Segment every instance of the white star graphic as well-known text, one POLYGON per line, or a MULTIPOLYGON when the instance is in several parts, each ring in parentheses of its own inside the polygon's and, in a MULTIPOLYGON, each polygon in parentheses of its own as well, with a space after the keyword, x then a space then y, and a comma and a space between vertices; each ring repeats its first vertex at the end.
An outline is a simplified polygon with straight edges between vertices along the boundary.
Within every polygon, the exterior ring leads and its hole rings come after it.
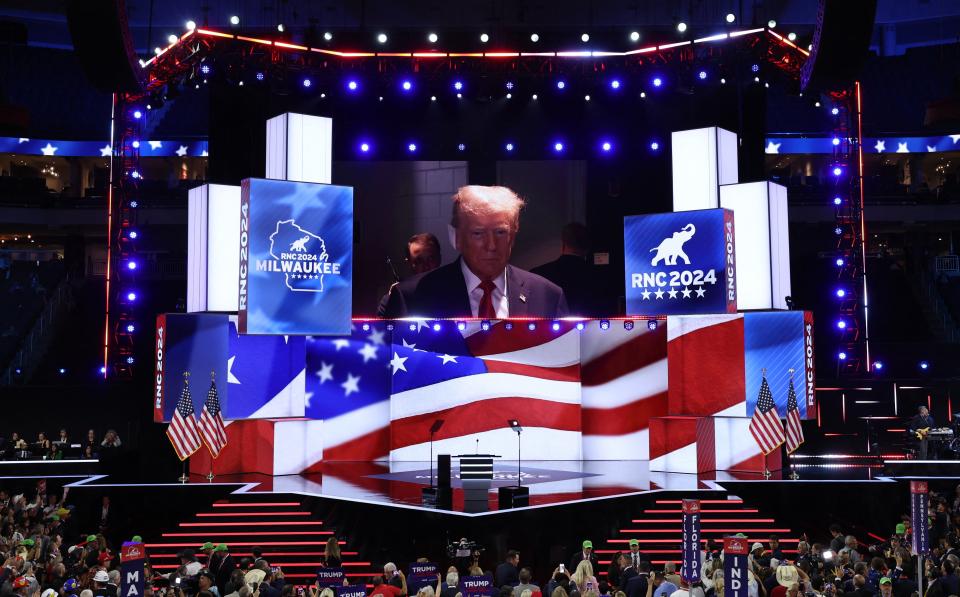
POLYGON ((881 140, 878 139, 875 145, 875 150, 879 153, 885 151, 885 141, 881 140))
POLYGON ((420 319, 416 321, 417 325, 416 333, 419 333, 422 328, 430 328, 430 326, 426 320, 420 319))
POLYGON ((769 141, 764 153, 771 154, 779 154, 779 148, 782 143, 774 143, 773 141, 769 141))
POLYGON ((385 343, 384 338, 384 331, 376 328, 372 328, 369 336, 368 340, 375 345, 382 345, 385 343))
POLYGON ((683 288, 682 294, 683 298, 690 298, 691 296, 691 292, 689 288, 685 287, 683 288))
POLYGON ((909 153, 909 150, 907 146, 907 142, 898 142, 898 147, 896 151, 896 153, 909 153))
POLYGON ((674 289, 672 289, 668 292, 669 298, 673 299, 677 297, 678 291, 674 289))
POLYGON ((377 358, 377 347, 372 344, 366 343, 358 352, 363 358, 365 363, 369 360, 377 358))
POLYGON ((457 364, 457 357, 446 354, 441 355, 435 355, 442 360, 442 366, 450 362, 457 364))
POLYGON ((207 150, 203 150, 201 154, 201 157, 208 157, 208 152, 207 150))
POLYGON ((333 364, 329 364, 321 361, 321 368, 315 373, 319 378, 319 382, 321 385, 326 382, 333 379, 332 372, 333 364))
POLYGON ((336 351, 338 351, 343 348, 349 346, 349 340, 342 338, 338 338, 331 341, 335 347, 336 351))
POLYGON ((395 352, 393 359, 389 362, 393 370, 393 374, 395 375, 397 371, 401 370, 406 372, 407 371, 404 364, 409 357, 401 357, 395 352))
POLYGON ((110 157, 112 153, 112 147, 108 144, 102 148, 100 148, 101 157, 110 157))
POLYGON ((187 153, 187 146, 180 145, 176 152, 175 152, 177 156, 182 157, 186 155, 187 153))
POLYGON ((311 392, 305 392, 304 401, 305 407, 309 408, 311 405, 311 400, 314 394, 311 392))
POLYGON ((18 144, 21 144, 25 142, 29 142, 31 140, 27 138, 18 138, 18 144))
POLYGON ((359 375, 355 377, 352 374, 348 373, 348 379, 340 385, 345 391, 345 397, 350 395, 352 393, 359 392, 358 383, 361 379, 359 375))
POLYGON ((927 145, 926 148, 928 152, 936 152, 937 150, 935 146, 931 146, 927 145))
POLYGON ((959 140, 960 142, 960 134, 956 134, 954 135, 949 135, 955 145, 959 140))
POLYGON ((58 147, 53 147, 49 141, 45 147, 41 148, 41 151, 44 156, 53 156, 56 151, 57 151, 58 147))
POLYGON ((416 352, 425 352, 427 351, 421 349, 417 349, 415 343, 409 343, 403 338, 401 338, 403 347, 411 349, 416 352))
POLYGON ((154 141, 152 140, 148 142, 152 151, 154 151, 162 147, 162 142, 160 141, 154 141))
POLYGON ((641 294, 643 300, 648 300, 651 294, 651 292, 650 291, 645 289, 641 294))
POLYGON ((228 358, 227 383, 230 384, 239 384, 241 383, 235 376, 232 371, 236 356, 232 356, 228 358))
POLYGON ((664 293, 662 290, 659 289, 654 293, 656 298, 658 300, 663 298, 664 293))
POLYGON ((701 287, 696 289, 696 294, 698 298, 700 297, 704 297, 705 293, 705 289, 701 287))

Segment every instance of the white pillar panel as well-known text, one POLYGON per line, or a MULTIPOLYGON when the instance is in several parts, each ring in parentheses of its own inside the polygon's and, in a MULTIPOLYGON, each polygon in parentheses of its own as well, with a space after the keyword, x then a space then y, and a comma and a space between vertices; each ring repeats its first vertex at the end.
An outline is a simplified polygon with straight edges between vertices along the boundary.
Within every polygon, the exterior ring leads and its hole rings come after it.
POLYGON ((266 167, 266 178, 271 179, 330 184, 332 173, 332 119, 323 117, 291 113, 286 113, 267 120, 266 167))
POLYGON ((736 229, 736 243, 738 310, 777 309, 787 309, 785 297, 791 294, 790 274, 789 235, 787 217, 787 190, 783 187, 769 181, 720 186, 720 207, 733 210, 736 229))
POLYGON ((716 208, 720 206, 718 186, 738 183, 738 141, 735 133, 716 127, 699 129, 673 132, 671 138, 672 155, 673 207, 674 212, 716 208))
POLYGON ((238 308, 239 255, 240 231, 240 187, 234 186, 209 184, 191 189, 188 196, 188 312, 236 312, 238 308))

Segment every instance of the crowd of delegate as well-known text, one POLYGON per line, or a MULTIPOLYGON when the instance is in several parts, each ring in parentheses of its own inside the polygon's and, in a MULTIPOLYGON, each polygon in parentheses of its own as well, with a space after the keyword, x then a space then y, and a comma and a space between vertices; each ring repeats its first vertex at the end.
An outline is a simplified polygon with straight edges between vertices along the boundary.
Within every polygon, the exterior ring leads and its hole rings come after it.
MULTIPOLYGON (((599 559, 590 540, 583 540, 569 561, 556 564, 549 575, 538 579, 517 550, 508 551, 497 564, 484 567, 491 555, 487 552, 454 561, 427 586, 408 587, 406 574, 390 561, 367 585, 370 597, 402 597, 415 592, 416 597, 463 597, 460 579, 466 576, 488 576, 491 597, 725 597, 722 546, 708 538, 701 553, 701 578, 692 584, 679 577, 679 562, 662 562, 655 567, 638 540, 631 540, 627 551, 614 553, 609 561, 599 559)), ((100 504, 100 527, 84 529, 91 517, 78 517, 66 494, 48 492, 42 479, 30 490, 16 493, 0 485, 0 597, 120 597, 119 547, 108 542, 109 497, 100 504)), ((774 534, 762 542, 743 536, 750 543, 748 597, 911 597, 917 593, 917 558, 910 549, 913 532, 908 515, 904 515, 888 540, 868 545, 835 524, 814 541, 802 534, 795 549, 786 550, 774 534)), ((147 552, 145 597, 336 597, 336 588, 296 585, 285 578, 282 568, 270 564, 271 553, 256 547, 235 556, 225 544, 205 543, 178 553, 179 565, 165 575, 153 571, 147 552)), ((931 494, 928 506, 930 549, 923 564, 924 597, 948 597, 960 595, 960 582, 956 571, 960 558, 960 485, 953 495, 931 494)), ((321 557, 326 568, 342 565, 338 540, 331 536, 321 557)), ((139 543, 143 539, 135 535, 128 540, 139 543)), ((425 557, 420 562, 444 560, 425 557)))

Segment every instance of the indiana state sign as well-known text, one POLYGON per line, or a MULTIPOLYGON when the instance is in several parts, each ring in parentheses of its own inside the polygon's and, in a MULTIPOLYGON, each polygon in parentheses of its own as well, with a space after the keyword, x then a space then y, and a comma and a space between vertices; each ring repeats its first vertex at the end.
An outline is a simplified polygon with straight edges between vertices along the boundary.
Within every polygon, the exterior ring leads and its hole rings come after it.
POLYGON ((627 315, 668 315, 736 312, 736 287, 734 218, 732 211, 724 209, 703 210, 624 217, 624 230, 627 315))
POLYGON ((353 189, 349 187, 278 180, 248 179, 241 183, 241 216, 238 329, 243 334, 324 335, 344 335, 350 333, 352 303, 353 189))

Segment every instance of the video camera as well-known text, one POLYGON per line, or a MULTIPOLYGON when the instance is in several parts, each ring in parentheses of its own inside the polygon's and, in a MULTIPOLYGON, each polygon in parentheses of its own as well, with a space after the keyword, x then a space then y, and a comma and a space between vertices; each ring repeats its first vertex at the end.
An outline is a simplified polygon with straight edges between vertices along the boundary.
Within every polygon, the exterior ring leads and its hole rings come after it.
POLYGON ((478 555, 484 551, 484 548, 474 541, 462 538, 457 542, 453 542, 447 546, 447 556, 450 558, 470 558, 478 555))

